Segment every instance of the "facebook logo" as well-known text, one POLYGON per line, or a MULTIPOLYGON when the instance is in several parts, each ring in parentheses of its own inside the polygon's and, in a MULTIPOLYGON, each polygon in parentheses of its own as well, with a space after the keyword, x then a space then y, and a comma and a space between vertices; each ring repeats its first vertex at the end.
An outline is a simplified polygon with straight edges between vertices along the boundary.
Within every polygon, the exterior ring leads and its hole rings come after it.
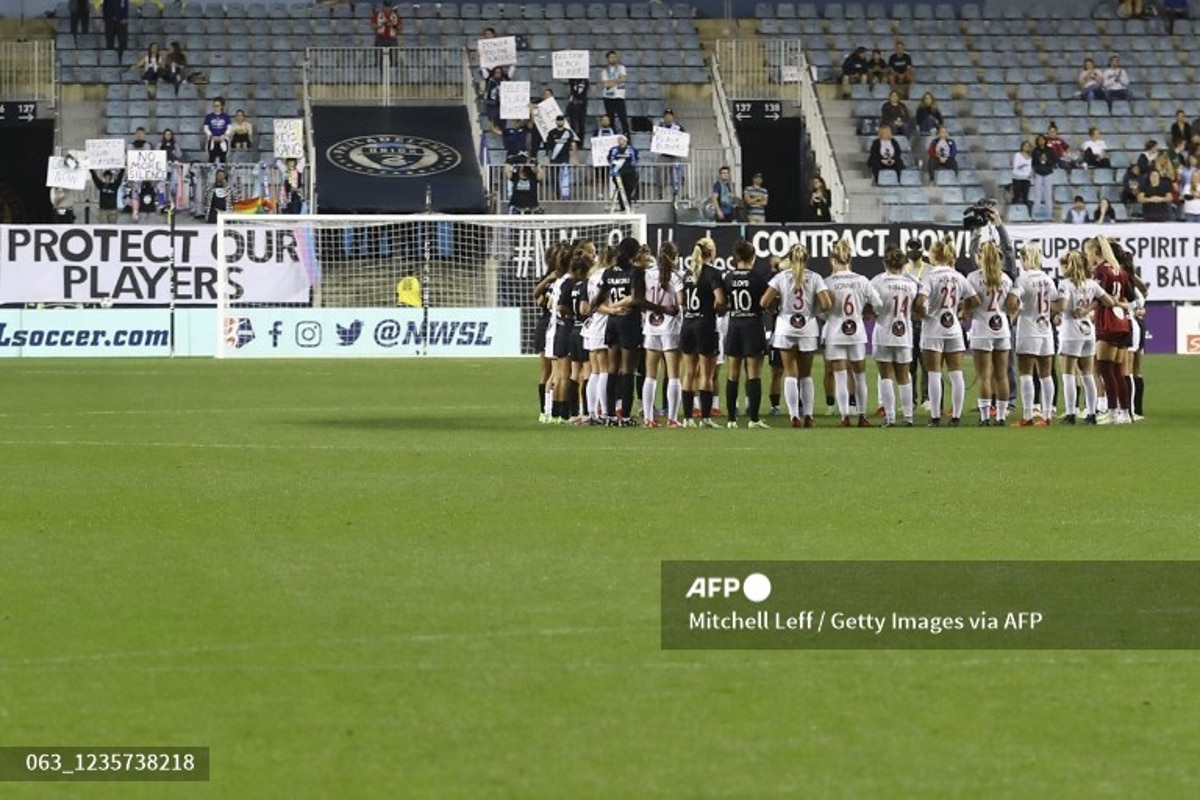
POLYGON ((282 325, 282 321, 276 319, 273 323, 269 331, 273 348, 277 348, 283 331, 282 325))

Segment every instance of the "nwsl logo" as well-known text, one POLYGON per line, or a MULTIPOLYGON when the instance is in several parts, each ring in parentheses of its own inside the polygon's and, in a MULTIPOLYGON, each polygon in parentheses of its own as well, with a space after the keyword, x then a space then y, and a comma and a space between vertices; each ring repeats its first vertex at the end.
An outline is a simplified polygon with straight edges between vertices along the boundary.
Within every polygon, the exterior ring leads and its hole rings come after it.
POLYGON ((255 339, 255 334, 250 319, 241 317, 227 317, 224 322, 224 340, 227 345, 237 349, 243 348, 255 339))

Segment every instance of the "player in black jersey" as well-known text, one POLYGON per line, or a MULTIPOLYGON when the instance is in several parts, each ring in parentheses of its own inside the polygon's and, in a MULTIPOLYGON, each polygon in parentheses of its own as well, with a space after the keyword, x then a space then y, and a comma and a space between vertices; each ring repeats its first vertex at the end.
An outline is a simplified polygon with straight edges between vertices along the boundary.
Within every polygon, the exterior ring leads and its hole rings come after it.
POLYGON ((617 398, 622 402, 622 425, 633 425, 634 372, 641 343, 641 316, 636 307, 635 296, 639 292, 635 282, 643 276, 632 262, 640 246, 636 239, 627 237, 617 245, 617 263, 606 271, 601 279, 598 306, 600 312, 609 315, 606 337, 609 348, 609 377, 607 389, 610 409, 615 411, 617 398))
POLYGON ((561 419, 578 422, 580 405, 580 385, 583 367, 587 362, 587 355, 583 348, 582 329, 589 312, 587 293, 587 276, 588 262, 583 256, 570 256, 569 276, 559 291, 558 314, 554 343, 555 367, 555 416, 561 419))
POLYGON ((726 359, 728 363, 726 394, 727 427, 737 428, 737 402, 740 374, 745 366, 749 428, 768 428, 767 424, 759 419, 761 400, 761 367, 766 344, 761 300, 769 284, 770 274, 766 265, 756 265, 754 246, 742 239, 734 247, 735 268, 726 272, 724 279, 724 287, 728 302, 729 326, 725 344, 726 359))
POLYGON ((545 255, 547 271, 539 280, 533 291, 535 303, 540 310, 539 315, 534 327, 533 344, 539 359, 539 382, 538 386, 539 422, 547 422, 551 417, 552 405, 552 394, 548 390, 553 368, 553 361, 547 353, 548 346, 553 344, 549 337, 549 326, 552 316, 548 303, 549 299, 548 293, 552 285, 562 274, 558 271, 561 243, 556 243, 547 248, 545 255))
POLYGON ((716 427, 712 420, 713 383, 712 379, 718 347, 717 336, 717 314, 725 309, 726 297, 720 274, 712 263, 716 255, 716 245, 710 237, 704 237, 697 242, 692 252, 690 268, 685 271, 683 290, 685 301, 680 341, 680 351, 682 355, 682 390, 684 427, 695 427, 692 414, 696 393, 700 395, 701 417, 699 425, 703 427, 716 427))

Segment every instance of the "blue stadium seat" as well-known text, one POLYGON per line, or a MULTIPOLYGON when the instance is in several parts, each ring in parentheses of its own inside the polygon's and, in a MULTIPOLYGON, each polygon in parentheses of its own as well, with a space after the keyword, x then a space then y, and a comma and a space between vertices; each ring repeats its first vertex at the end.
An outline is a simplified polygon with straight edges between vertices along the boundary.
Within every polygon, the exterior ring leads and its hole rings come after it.
POLYGON ((892 7, 892 11, 891 15, 893 19, 902 20, 908 20, 912 18, 913 14, 911 7, 906 3, 894 3, 892 7))
POLYGON ((826 3, 824 11, 824 16, 826 19, 837 20, 841 20, 845 18, 844 8, 841 3, 826 3))
POLYGON ((893 170, 888 169, 886 170, 880 170, 878 178, 878 184, 880 187, 893 186, 898 186, 899 184, 896 174, 893 170))

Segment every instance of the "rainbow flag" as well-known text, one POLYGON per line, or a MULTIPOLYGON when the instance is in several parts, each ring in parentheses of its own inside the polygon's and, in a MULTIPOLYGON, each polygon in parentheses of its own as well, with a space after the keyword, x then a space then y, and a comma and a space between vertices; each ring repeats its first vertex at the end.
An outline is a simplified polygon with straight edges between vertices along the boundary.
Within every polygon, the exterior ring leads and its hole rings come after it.
POLYGON ((251 214, 274 213, 274 202, 268 198, 258 197, 254 197, 236 201, 233 203, 233 212, 241 214, 251 214))

